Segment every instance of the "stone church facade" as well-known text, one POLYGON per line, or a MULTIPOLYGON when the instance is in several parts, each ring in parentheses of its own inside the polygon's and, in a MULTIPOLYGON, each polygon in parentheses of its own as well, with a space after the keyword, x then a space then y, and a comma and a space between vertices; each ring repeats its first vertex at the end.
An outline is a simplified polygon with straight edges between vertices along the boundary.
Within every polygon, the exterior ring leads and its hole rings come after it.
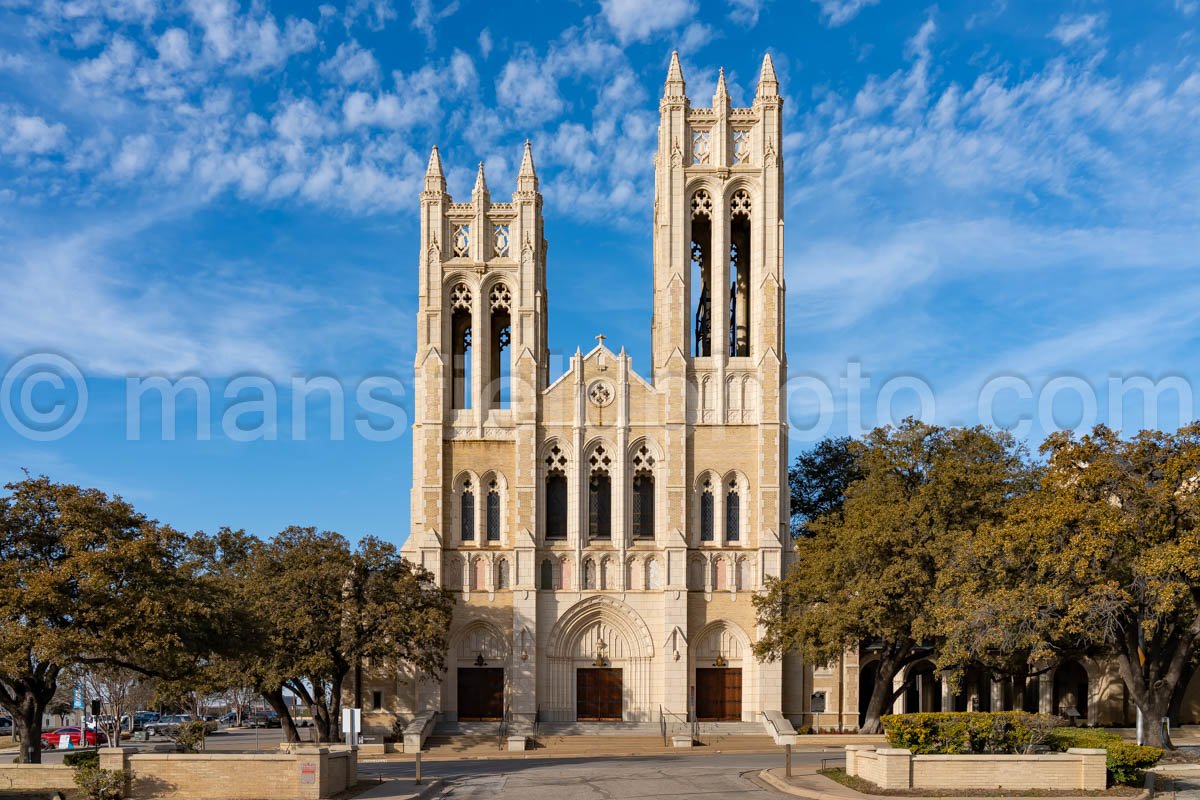
POLYGON ((564 375, 549 374, 547 256, 538 179, 527 142, 512 199, 494 202, 481 165, 469 202, 454 202, 448 194, 438 150, 432 151, 422 193, 411 534, 403 550, 458 595, 444 680, 375 683, 366 717, 376 723, 432 708, 453 719, 658 721, 663 714, 757 722, 765 710, 804 715, 815 677, 794 661, 759 663, 751 652, 758 635, 751 597, 786 568, 788 541, 781 96, 770 56, 764 59, 752 107, 732 108, 722 72, 711 104, 691 105, 677 56, 673 56, 661 100, 654 197, 652 350, 650 375, 637 374, 625 349, 611 350, 602 337, 589 351, 576 350, 564 375))
MULTIPOLYGON (((780 712, 798 726, 851 731, 859 726, 878 658, 867 643, 830 665, 805 665, 795 656, 759 663, 751 651, 759 633, 751 599, 769 579, 792 567, 788 516, 783 212, 782 101, 771 58, 765 57, 751 107, 732 108, 722 72, 711 104, 692 106, 677 57, 672 57, 661 101, 653 202, 653 300, 651 373, 638 375, 624 349, 612 351, 601 336, 588 353, 577 349, 564 375, 549 374, 547 258, 539 183, 527 142, 511 200, 493 202, 481 164, 469 202, 455 202, 448 196, 438 149, 432 151, 422 192, 413 432, 412 529, 403 551, 457 596, 442 679, 371 675, 360 689, 365 731, 382 734, 421 711, 438 710, 446 720, 509 720, 514 730, 540 722, 698 720, 759 722, 765 712, 780 712)), ((1128 724, 1134 713, 1113 664, 1085 660, 1063 664, 1021 684, 971 672, 954 693, 929 661, 917 661, 897 677, 895 711, 1021 709, 1076 716, 1092 724, 1128 724)), ((1193 677, 1179 715, 1184 722, 1200 717, 1200 677, 1193 677)))

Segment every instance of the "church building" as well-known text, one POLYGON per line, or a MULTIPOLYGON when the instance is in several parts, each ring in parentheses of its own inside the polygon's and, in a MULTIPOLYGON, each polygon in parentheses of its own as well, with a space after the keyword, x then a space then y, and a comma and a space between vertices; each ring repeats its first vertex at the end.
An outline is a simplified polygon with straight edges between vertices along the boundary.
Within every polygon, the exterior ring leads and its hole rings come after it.
POLYGON ((576 350, 564 375, 549 374, 548 251, 532 148, 526 143, 512 199, 493 200, 481 164, 469 202, 456 202, 448 195, 438 150, 432 151, 422 193, 411 532, 404 552, 457 594, 446 672, 442 681, 399 681, 374 695, 383 717, 436 709, 448 720, 658 722, 661 717, 760 722, 763 712, 781 712, 800 721, 816 688, 813 674, 794 660, 759 662, 751 651, 758 634, 751 598, 786 568, 789 546, 783 221, 782 100, 770 56, 764 58, 752 106, 732 108, 723 71, 710 104, 691 105, 677 55, 672 56, 661 101, 653 202, 653 306, 650 374, 636 374, 625 348, 611 349, 601 336, 589 351, 576 350))

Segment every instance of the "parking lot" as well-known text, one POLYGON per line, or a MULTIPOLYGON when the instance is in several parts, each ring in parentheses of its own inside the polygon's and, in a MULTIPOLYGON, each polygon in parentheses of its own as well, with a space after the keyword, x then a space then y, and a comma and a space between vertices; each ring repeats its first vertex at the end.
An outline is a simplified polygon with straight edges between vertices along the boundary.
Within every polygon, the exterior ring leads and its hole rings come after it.
MULTIPOLYGON (((283 739, 281 728, 259 728, 251 729, 227 728, 212 734, 205 741, 206 752, 245 753, 277 751, 283 739)), ((147 742, 125 740, 122 746, 131 751, 151 751, 157 746, 170 745, 170 740, 164 737, 158 737, 147 742)), ((68 750, 43 750, 43 763, 60 763, 68 750)))

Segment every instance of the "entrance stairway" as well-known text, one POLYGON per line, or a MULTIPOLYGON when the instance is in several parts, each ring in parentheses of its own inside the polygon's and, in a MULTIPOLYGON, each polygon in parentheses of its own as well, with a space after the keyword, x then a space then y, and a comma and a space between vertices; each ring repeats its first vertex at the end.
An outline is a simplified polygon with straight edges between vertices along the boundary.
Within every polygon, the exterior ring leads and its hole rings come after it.
MULTIPOLYGON (((577 722, 541 722, 536 738, 529 730, 529 752, 544 756, 582 757, 593 756, 622 756, 678 754, 685 752, 664 744, 659 722, 577 722)), ((506 750, 498 736, 500 728, 498 722, 460 722, 440 721, 426 742, 426 754, 431 757, 450 758, 461 757, 494 758, 506 750)), ((765 735, 761 724, 746 722, 699 722, 697 747, 702 747, 707 751, 772 752, 776 749, 771 737, 765 735)))

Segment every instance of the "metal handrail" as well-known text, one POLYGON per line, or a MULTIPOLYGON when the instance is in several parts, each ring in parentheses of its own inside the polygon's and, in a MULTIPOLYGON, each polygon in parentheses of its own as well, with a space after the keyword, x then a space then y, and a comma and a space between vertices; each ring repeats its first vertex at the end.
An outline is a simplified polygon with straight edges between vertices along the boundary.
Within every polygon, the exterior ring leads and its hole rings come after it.
POLYGON ((503 751, 506 746, 506 741, 509 725, 511 711, 509 706, 506 702, 498 728, 498 748, 503 751))
POLYGON ((689 722, 686 715, 673 712, 659 704, 660 720, 660 731, 663 738, 664 747, 666 746, 669 733, 674 725, 679 725, 681 730, 685 731, 689 730, 689 722), (667 717, 673 719, 669 726, 667 717))

